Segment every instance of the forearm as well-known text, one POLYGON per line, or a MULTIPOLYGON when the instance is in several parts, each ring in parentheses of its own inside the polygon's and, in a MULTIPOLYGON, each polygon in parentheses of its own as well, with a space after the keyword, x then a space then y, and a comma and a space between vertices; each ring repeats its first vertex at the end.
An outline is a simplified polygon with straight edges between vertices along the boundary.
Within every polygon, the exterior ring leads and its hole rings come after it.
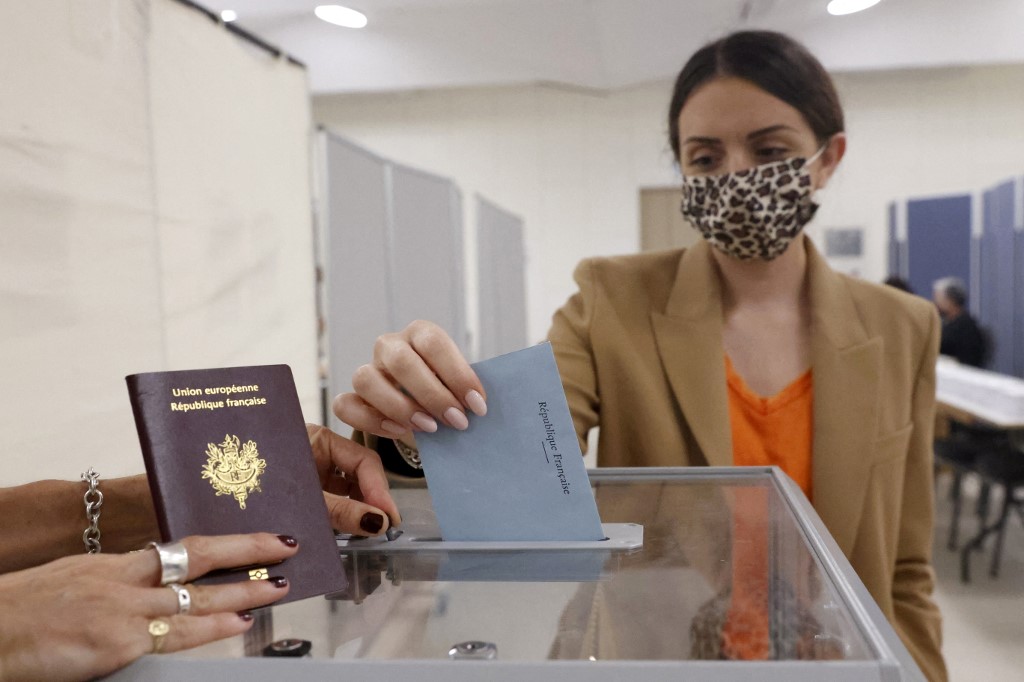
MULTIPOLYGON (((86 483, 48 480, 0 490, 0 574, 41 564, 62 556, 82 553, 86 550, 81 536, 88 525, 83 498, 86 488, 86 483)), ((141 547, 148 541, 158 539, 156 521, 146 477, 140 476, 100 481, 100 490, 104 496, 99 522, 103 552, 121 552, 141 547)))

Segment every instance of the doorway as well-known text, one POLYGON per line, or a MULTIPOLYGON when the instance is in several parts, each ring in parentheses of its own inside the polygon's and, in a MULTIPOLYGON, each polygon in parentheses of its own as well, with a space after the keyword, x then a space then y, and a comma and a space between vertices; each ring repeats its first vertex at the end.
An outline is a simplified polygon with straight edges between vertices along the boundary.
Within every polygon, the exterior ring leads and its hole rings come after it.
POLYGON ((685 248, 697 242, 700 235, 689 223, 684 220, 680 212, 681 191, 679 187, 640 188, 640 245, 642 251, 650 251, 685 248))

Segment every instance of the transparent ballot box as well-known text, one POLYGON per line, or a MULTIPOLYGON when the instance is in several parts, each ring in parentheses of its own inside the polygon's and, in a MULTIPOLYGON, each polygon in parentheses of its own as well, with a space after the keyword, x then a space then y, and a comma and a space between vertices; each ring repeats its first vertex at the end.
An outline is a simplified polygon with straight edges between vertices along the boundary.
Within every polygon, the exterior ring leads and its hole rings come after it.
POLYGON ((375 680, 428 682, 432 680, 557 680, 561 682, 609 680, 924 680, 923 676, 798 487, 776 468, 648 468, 592 470, 590 477, 609 540, 603 543, 536 543, 532 545, 442 542, 426 488, 401 488, 393 491, 404 519, 401 539, 344 539, 338 542, 349 583, 346 591, 256 611, 256 624, 246 636, 171 655, 146 656, 113 679, 375 680), (266 655, 291 652, 301 657, 266 655))

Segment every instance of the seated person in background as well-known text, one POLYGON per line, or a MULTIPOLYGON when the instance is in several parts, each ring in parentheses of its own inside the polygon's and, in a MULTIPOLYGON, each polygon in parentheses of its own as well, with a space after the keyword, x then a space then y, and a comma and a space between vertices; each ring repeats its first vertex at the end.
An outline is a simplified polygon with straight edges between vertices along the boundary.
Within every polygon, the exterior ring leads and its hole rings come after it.
MULTIPOLYGON (((100 481, 98 490, 104 494, 99 522, 103 553, 84 554, 83 531, 88 525, 82 498, 88 488, 82 482, 42 481, 0 491, 0 680, 84 680, 106 675, 147 653, 172 652, 247 632, 254 620, 248 610, 270 604, 286 595, 290 586, 284 577, 222 585, 195 585, 188 582, 211 571, 255 564, 275 565, 302 550, 291 536, 268 533, 187 537, 180 541, 187 553, 181 578, 164 574, 164 554, 178 543, 170 543, 153 551, 145 544, 160 535, 145 475, 100 481), (180 581, 188 594, 182 606, 180 581), (146 551, 116 554, 146 547, 146 551)), ((400 520, 378 455, 318 425, 307 427, 332 526, 345 532, 376 536, 400 520)))
POLYGON ((966 309, 967 297, 967 290, 962 280, 955 277, 948 277, 936 281, 933 288, 933 299, 942 319, 942 325, 940 354, 956 358, 960 363, 983 368, 986 358, 986 344, 984 335, 974 319, 966 309))

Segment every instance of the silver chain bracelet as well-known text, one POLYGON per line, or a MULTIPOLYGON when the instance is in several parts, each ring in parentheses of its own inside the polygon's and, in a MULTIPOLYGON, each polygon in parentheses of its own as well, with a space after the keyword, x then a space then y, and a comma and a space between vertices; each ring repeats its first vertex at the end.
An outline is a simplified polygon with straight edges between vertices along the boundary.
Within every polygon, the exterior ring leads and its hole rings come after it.
POLYGON ((407 464, 414 469, 418 470, 422 469, 422 463, 417 449, 408 445, 401 440, 396 438, 393 441, 398 452, 407 464))
POLYGON ((81 479, 89 485, 84 497, 86 516, 90 524, 83 533, 83 540, 87 553, 94 554, 102 552, 100 543, 101 533, 98 525, 103 498, 103 494, 99 489, 99 475, 91 466, 87 471, 81 474, 81 479))

